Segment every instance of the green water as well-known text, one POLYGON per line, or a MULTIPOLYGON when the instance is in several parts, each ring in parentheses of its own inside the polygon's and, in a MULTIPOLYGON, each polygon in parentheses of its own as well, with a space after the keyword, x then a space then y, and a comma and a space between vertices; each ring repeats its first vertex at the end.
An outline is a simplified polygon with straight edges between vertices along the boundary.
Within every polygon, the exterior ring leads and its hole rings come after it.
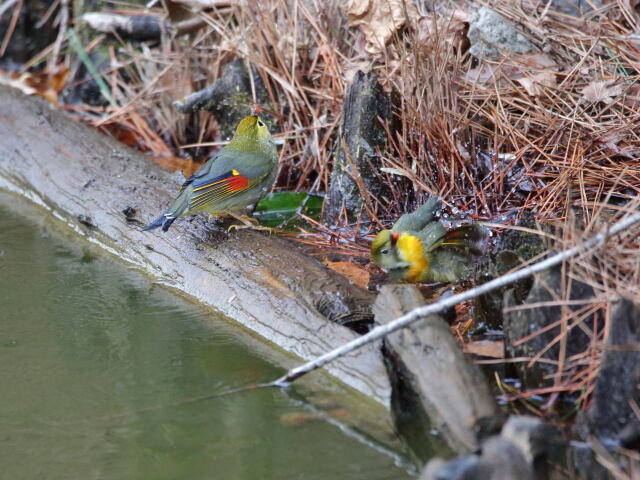
POLYGON ((393 458, 346 434, 335 425, 325 421, 291 421, 310 408, 279 390, 265 390, 188 404, 177 404, 182 400, 257 381, 271 379, 283 372, 247 346, 256 342, 221 319, 211 319, 211 313, 180 298, 110 258, 88 251, 50 232, 41 222, 26 220, 2 206, 0 201, 0 479, 263 479, 400 479, 409 477, 393 458))

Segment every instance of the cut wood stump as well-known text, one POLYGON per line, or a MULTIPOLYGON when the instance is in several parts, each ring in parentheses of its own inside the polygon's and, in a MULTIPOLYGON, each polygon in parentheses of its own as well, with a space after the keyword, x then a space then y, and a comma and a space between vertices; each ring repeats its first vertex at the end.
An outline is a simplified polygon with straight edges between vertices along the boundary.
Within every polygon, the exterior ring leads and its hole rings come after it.
MULTIPOLYGON (((468 361, 450 330, 449 325, 439 316, 433 315, 387 337, 384 346, 389 363, 393 389, 392 406, 400 432, 409 438, 411 445, 424 449, 415 451, 422 460, 443 452, 434 451, 434 434, 442 435, 454 452, 459 453, 475 451, 481 438, 500 429, 500 419, 498 409, 482 374, 477 366, 468 361), (402 417, 407 417, 408 422, 402 422, 402 417)), ((376 323, 385 324, 415 308, 425 304, 424 298, 417 287, 412 285, 387 285, 382 288, 374 306, 376 323)))

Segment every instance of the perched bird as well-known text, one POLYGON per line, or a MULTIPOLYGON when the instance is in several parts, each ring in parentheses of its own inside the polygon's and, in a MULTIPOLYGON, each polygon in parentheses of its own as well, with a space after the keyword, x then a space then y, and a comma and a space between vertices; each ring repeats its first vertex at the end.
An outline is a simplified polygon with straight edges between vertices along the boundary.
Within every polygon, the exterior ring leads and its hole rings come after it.
POLYGON ((377 234, 371 246, 371 258, 376 264, 389 273, 394 280, 403 280, 409 282, 424 282, 428 283, 456 281, 468 275, 471 256, 479 253, 479 245, 486 236, 482 228, 475 223, 447 230, 434 216, 439 206, 438 198, 430 197, 428 201, 414 212, 402 215, 390 230, 384 229, 377 234))
POLYGON ((259 111, 257 108, 254 113, 241 120, 231 141, 217 154, 209 160, 184 182, 176 199, 159 217, 142 230, 146 231, 161 227, 166 232, 175 219, 190 212, 203 211, 217 216, 226 215, 243 218, 246 214, 247 208, 255 204, 270 191, 275 180, 278 160, 276 149, 267 126, 259 117, 259 111))

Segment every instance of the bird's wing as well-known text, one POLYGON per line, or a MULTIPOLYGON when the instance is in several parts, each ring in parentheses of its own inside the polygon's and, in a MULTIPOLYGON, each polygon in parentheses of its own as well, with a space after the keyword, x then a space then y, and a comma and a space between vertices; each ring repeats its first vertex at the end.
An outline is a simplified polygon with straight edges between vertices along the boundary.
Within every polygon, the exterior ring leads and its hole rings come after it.
POLYGON ((427 224, 421 231, 414 233, 422 241, 425 251, 428 252, 440 246, 447 232, 445 228, 438 221, 427 224))
POLYGON ((233 196, 249 188, 250 184, 249 178, 239 173, 236 169, 232 169, 218 176, 211 178, 207 177, 198 181, 193 181, 193 192, 189 202, 189 209, 195 209, 209 203, 233 196))
POLYGON ((413 212, 404 214, 397 220, 392 229, 394 231, 402 232, 409 231, 420 231, 429 223, 433 220, 434 215, 440 204, 438 197, 431 196, 427 201, 413 212))
POLYGON ((186 181, 184 187, 192 185, 192 193, 189 203, 189 209, 195 209, 209 203, 230 197, 247 190, 264 179, 273 169, 273 165, 265 161, 263 157, 252 153, 236 152, 232 154, 224 150, 208 162, 186 181))
POLYGON ((224 149, 215 155, 206 162, 195 172, 189 177, 185 181, 182 185, 179 194, 180 194, 190 185, 194 182, 205 177, 210 174, 212 169, 219 159, 224 156, 224 149))
POLYGON ((460 226, 447 231, 439 223, 430 228, 425 228, 419 235, 425 245, 426 251, 433 251, 442 247, 456 247, 468 250, 471 253, 477 255, 481 254, 483 249, 483 243, 486 239, 486 233, 478 224, 472 224, 460 226))

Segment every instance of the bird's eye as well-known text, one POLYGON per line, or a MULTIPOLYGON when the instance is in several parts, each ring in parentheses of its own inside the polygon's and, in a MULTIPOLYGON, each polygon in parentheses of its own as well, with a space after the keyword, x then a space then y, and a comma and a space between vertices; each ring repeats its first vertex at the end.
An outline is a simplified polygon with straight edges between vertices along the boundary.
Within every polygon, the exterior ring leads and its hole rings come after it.
POLYGON ((266 125, 261 121, 259 120, 257 123, 257 124, 259 127, 263 127, 266 125))
POLYGON ((383 254, 387 254, 389 253, 389 249, 385 249, 380 252, 383 254))

